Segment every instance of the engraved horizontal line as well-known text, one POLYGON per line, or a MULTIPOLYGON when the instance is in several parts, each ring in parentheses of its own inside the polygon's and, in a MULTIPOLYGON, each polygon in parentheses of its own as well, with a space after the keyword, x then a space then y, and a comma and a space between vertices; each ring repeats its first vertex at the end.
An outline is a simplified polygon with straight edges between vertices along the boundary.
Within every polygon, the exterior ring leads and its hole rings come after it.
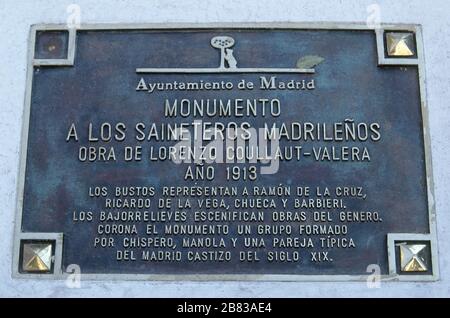
POLYGON ((285 68, 243 68, 231 69, 209 68, 137 68, 135 73, 190 73, 194 74, 209 73, 211 74, 216 73, 298 73, 303 74, 301 73, 311 74, 316 73, 314 69, 285 68))

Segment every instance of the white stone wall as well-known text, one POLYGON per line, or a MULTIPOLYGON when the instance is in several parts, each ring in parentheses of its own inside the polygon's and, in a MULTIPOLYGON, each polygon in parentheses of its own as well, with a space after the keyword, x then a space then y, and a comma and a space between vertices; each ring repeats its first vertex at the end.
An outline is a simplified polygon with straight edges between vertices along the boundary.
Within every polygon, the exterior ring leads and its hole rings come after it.
POLYGON ((120 0, 115 1, 99 0, 94 1, 82 0, 0 0, 0 235, 0 296, 19 297, 113 296, 118 297, 200 297, 204 296, 231 297, 298 297, 377 296, 381 297, 450 296, 450 112, 450 2, 446 0, 398 0, 394 1, 376 0, 245 0, 163 0, 120 0), (368 14, 368 6, 374 3, 380 6, 381 22, 422 23, 426 58, 427 93, 432 146, 439 245, 440 273, 441 281, 432 283, 382 283, 380 289, 368 289, 365 283, 223 282, 82 282, 79 289, 68 289, 63 281, 47 281, 17 280, 11 278, 12 248, 22 115, 24 103, 28 34, 30 25, 37 23, 67 23, 67 6, 74 2, 81 7, 81 23, 225 22, 305 22, 309 21, 366 22, 368 14))

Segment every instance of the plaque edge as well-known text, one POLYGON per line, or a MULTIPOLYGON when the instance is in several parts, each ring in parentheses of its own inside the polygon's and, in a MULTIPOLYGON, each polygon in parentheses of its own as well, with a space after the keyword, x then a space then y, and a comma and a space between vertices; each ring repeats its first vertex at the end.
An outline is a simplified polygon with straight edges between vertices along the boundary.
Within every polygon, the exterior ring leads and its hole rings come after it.
MULTIPOLYGON (((376 42, 378 61, 378 66, 409 65, 417 66, 418 70, 425 166, 429 228, 429 233, 410 233, 405 235, 424 235, 429 238, 432 251, 432 275, 403 275, 391 272, 391 258, 389 251, 390 235, 404 235, 401 233, 388 233, 386 238, 387 242, 389 274, 380 276, 381 281, 433 282, 439 280, 439 264, 433 177, 431 145, 426 90, 425 59, 421 24, 391 23, 381 23, 378 28, 369 27, 366 23, 350 22, 309 22, 305 23, 289 22, 258 22, 242 23, 226 22, 224 23, 103 23, 82 24, 75 28, 68 28, 66 24, 41 23, 31 25, 28 38, 26 85, 22 118, 22 124, 17 185, 12 258, 12 278, 27 279, 67 279, 70 274, 62 272, 62 233, 39 233, 21 232, 24 187, 26 167, 33 74, 34 66, 73 66, 76 49, 76 31, 103 30, 178 30, 182 29, 203 30, 223 28, 234 29, 274 29, 337 30, 374 31, 376 42), (57 245, 55 257, 55 267, 54 274, 24 274, 19 272, 19 252, 21 239, 38 239, 42 237, 56 239, 57 245), (68 59, 34 59, 36 31, 65 30, 69 31, 68 59), (410 59, 398 58, 385 58, 384 53, 384 42, 382 38, 385 30, 393 31, 398 30, 414 32, 416 36, 417 58, 410 59), (58 253, 58 241, 60 250, 58 253)), ((105 274, 81 274, 83 280, 96 281, 112 280, 177 281, 280 281, 328 282, 339 281, 345 282, 368 281, 368 275, 328 275, 266 274, 257 275, 253 274, 105 274)))

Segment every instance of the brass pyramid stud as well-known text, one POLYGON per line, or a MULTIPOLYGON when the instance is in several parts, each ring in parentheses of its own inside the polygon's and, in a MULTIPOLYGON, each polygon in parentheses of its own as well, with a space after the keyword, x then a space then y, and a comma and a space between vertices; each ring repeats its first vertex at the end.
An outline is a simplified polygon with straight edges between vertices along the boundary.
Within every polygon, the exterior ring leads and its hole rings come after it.
POLYGON ((52 243, 48 242, 30 243, 26 242, 23 243, 22 266, 22 270, 25 272, 43 273, 47 273, 51 272, 52 268, 53 252, 53 247, 52 243))
POLYGON ((416 244, 400 243, 398 245, 400 249, 400 268, 402 272, 424 272, 428 270, 426 259, 427 258, 426 253, 428 246, 424 244, 416 244))
POLYGON ((410 32, 386 32, 386 42, 387 52, 388 56, 393 57, 410 57, 415 55, 415 48, 414 33, 410 32))

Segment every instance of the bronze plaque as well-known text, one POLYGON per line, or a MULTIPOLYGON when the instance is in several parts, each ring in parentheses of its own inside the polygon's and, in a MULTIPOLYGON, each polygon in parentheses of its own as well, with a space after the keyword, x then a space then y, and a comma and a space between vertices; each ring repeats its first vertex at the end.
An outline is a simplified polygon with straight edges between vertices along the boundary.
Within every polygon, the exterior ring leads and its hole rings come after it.
POLYGON ((424 87, 423 53, 419 26, 387 25, 373 31, 363 25, 287 24, 229 25, 136 25, 114 26, 86 25, 76 30, 53 25, 32 26, 16 238, 14 272, 17 277, 59 278, 76 272, 88 279, 314 280, 436 280, 437 270, 431 173, 424 87))

